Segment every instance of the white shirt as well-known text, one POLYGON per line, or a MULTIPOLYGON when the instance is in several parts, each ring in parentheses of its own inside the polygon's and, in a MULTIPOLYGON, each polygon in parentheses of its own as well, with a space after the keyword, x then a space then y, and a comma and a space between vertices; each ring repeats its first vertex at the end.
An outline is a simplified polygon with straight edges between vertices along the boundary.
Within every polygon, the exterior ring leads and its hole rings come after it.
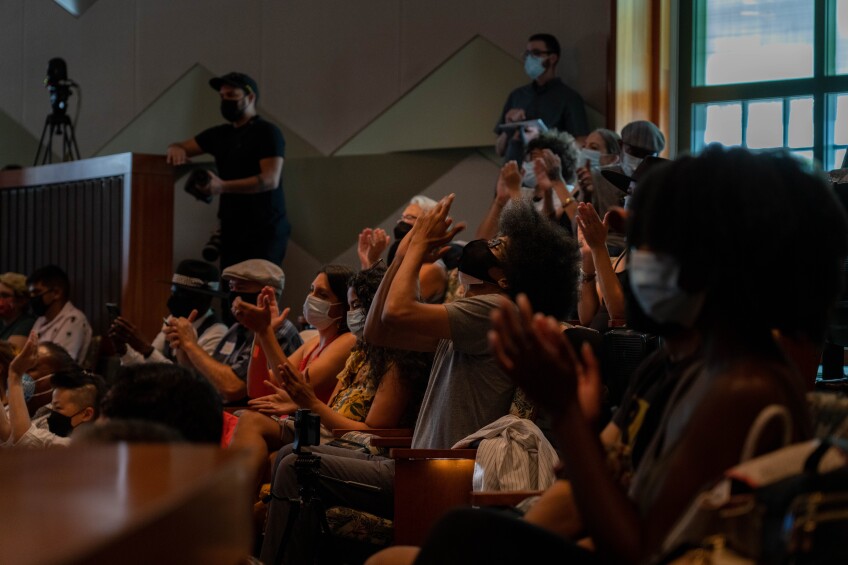
POLYGON ((86 355, 92 338, 92 329, 84 313, 75 307, 69 300, 53 320, 48 322, 44 316, 38 317, 32 329, 37 332, 39 343, 51 342, 61 346, 78 362, 82 362, 86 355))
MULTIPOLYGON (((222 323, 216 323, 208 328, 198 337, 197 332, 200 327, 214 312, 210 309, 204 316, 196 319, 192 324, 198 344, 207 354, 212 355, 221 339, 226 334, 228 327, 222 323)), ((164 354, 166 339, 163 324, 163 329, 155 338, 152 343, 154 350, 147 359, 127 344, 127 352, 121 358, 121 365, 128 365, 146 363, 173 363, 164 354)))

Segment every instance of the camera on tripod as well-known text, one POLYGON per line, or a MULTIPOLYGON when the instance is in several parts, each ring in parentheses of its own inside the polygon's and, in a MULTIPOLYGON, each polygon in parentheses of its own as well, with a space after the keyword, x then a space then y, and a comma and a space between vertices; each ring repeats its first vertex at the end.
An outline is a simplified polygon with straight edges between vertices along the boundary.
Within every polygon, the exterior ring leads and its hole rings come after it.
POLYGON ((202 250, 202 257, 208 262, 213 263, 218 260, 220 255, 222 242, 220 229, 216 229, 210 236, 202 250))
POLYGON ((50 100, 54 115, 64 115, 67 111, 67 102, 71 92, 70 87, 77 84, 68 79, 66 62, 61 58, 54 58, 49 60, 47 74, 44 83, 50 94, 50 100))

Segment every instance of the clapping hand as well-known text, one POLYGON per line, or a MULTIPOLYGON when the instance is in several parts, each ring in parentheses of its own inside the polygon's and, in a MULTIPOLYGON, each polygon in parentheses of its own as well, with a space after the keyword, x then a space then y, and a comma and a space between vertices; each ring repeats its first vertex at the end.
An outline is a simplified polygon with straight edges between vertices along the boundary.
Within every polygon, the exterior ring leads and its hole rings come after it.
POLYGON ((467 226, 463 221, 453 225, 453 219, 448 215, 455 196, 454 194, 450 194, 439 201, 435 207, 418 218, 412 231, 408 235, 413 236, 410 245, 424 246, 425 256, 430 254, 438 257, 449 249, 443 246, 449 242, 461 231, 467 226))
POLYGON ((602 221, 591 203, 579 203, 577 208, 576 219, 577 225, 585 240, 587 246, 591 249, 597 249, 605 245, 609 228, 607 216, 602 221))
POLYGON ((357 251, 362 269, 370 268, 381 256, 383 252, 388 246, 390 242, 390 236, 381 228, 365 228, 359 233, 357 251))
POLYGON ((520 191, 522 179, 522 175, 519 169, 518 164, 514 161, 509 161, 501 167, 496 187, 496 198, 501 205, 504 205, 512 199, 516 199, 520 197, 520 191))

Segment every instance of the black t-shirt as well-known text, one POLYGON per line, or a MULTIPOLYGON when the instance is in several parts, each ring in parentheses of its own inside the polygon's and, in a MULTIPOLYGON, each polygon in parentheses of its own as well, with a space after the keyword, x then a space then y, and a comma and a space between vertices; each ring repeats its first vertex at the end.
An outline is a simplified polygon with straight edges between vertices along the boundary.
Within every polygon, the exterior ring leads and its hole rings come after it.
MULTIPOLYGON (((257 116, 239 129, 228 123, 207 129, 196 136, 195 140, 203 151, 214 156, 219 178, 223 180, 232 180, 256 176, 261 173, 260 161, 266 158, 285 157, 285 141, 281 131, 274 125, 257 116)), ((285 222, 286 212, 281 176, 280 184, 273 190, 249 194, 220 194, 219 213, 224 234, 234 228, 240 231, 259 231, 285 222)))

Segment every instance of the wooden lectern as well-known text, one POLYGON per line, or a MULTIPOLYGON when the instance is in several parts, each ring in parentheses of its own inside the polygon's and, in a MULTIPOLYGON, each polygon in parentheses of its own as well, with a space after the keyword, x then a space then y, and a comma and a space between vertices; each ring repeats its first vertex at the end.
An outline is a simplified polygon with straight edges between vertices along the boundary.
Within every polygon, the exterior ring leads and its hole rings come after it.
POLYGON ((14 271, 28 275, 45 264, 56 264, 68 273, 71 283, 71 301, 89 317, 95 335, 105 335, 109 324, 105 302, 120 303, 123 315, 135 324, 151 340, 161 328, 173 270, 173 205, 174 171, 162 155, 123 154, 0 172, 0 272, 14 271))

